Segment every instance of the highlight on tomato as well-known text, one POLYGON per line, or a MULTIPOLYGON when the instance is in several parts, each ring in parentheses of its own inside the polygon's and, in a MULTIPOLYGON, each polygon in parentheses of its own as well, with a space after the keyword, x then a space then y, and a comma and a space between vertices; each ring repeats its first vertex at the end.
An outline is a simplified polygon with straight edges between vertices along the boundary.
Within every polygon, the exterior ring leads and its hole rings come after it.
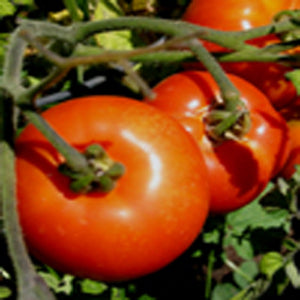
MULTIPOLYGON (((300 9, 300 1, 290 0, 285 1, 279 0, 270 1, 262 0, 249 0, 237 1, 231 0, 224 2, 217 0, 207 1, 193 0, 187 8, 182 17, 184 20, 199 25, 206 26, 215 29, 227 31, 235 31, 251 29, 260 26, 270 24, 277 13, 284 10, 300 9)), ((229 62, 227 63, 221 63, 226 72, 233 73, 249 81, 265 93, 275 108, 279 109, 293 102, 297 94, 293 83, 284 76, 293 68, 278 63, 256 62, 240 62, 233 63, 229 62)), ((248 43, 261 47, 265 46, 269 44, 279 42, 279 38, 274 35, 267 36, 250 40, 248 43)), ((210 52, 230 51, 215 44, 204 41, 204 44, 210 52)), ((194 63, 188 67, 195 67, 194 63)))
MULTIPOLYGON (((123 165, 125 169, 124 175, 117 179, 112 191, 93 190, 83 193, 74 192, 69 187, 70 179, 59 171, 59 167, 65 163, 64 159, 33 125, 27 125, 16 141, 16 163, 18 210, 25 239, 31 254, 41 261, 58 270, 78 276, 107 281, 120 281, 139 277, 156 271, 170 263, 185 251, 200 233, 207 216, 209 203, 209 190, 206 176, 207 170, 199 148, 193 139, 176 121, 157 109, 135 100, 116 96, 91 96, 71 100, 57 105, 45 111, 42 115, 58 134, 79 151, 84 152, 91 145, 101 145, 110 159, 123 165)), ((96 160, 97 172, 101 173, 101 164, 96 160)))
POLYGON ((157 97, 153 100, 147 100, 148 104, 160 109, 177 119, 194 138, 197 142, 203 154, 208 170, 208 177, 210 184, 211 196, 210 209, 211 213, 224 213, 238 209, 253 200, 264 189, 266 185, 281 169, 289 154, 289 135, 286 122, 272 106, 266 96, 254 86, 241 78, 228 74, 229 78, 240 92, 242 100, 250 112, 251 127, 247 134, 242 138, 238 140, 229 139, 219 144, 214 143, 207 134, 207 115, 217 99, 221 98, 219 87, 208 72, 192 71, 187 71, 180 73, 174 74, 160 82, 153 90, 157 97))

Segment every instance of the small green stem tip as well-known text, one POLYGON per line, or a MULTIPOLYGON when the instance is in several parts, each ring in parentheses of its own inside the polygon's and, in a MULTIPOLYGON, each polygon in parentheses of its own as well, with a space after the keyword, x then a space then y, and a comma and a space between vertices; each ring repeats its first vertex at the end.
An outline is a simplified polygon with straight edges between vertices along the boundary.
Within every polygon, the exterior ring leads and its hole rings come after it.
POLYGON ((70 167, 67 163, 64 163, 59 166, 59 171, 71 179, 70 187, 74 192, 81 193, 86 193, 90 191, 95 191, 108 192, 112 190, 115 186, 117 180, 125 173, 125 169, 124 165, 118 162, 114 162, 108 155, 102 147, 98 144, 92 144, 87 148, 83 154, 87 160, 88 164, 88 169, 84 172, 80 172, 76 171, 70 167))
POLYGON ((233 110, 232 111, 216 107, 207 113, 204 119, 206 126, 206 134, 211 140, 217 144, 221 143, 226 140, 239 140, 244 137, 245 133, 246 135, 250 129, 251 125, 250 115, 247 109, 239 107, 233 110))

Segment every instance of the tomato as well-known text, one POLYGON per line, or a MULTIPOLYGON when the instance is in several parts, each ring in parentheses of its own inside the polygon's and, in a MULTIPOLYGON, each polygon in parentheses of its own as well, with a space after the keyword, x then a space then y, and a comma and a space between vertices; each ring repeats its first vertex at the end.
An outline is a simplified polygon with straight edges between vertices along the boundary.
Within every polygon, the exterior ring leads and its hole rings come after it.
POLYGON ((300 122, 299 118, 297 121, 296 119, 288 122, 289 130, 290 130, 291 142, 291 151, 288 159, 287 162, 283 168, 281 172, 281 175, 287 179, 288 179, 293 175, 296 170, 294 165, 300 165, 300 122))
POLYGON ((208 170, 211 194, 211 200, 210 209, 212 213, 225 213, 240 208, 254 199, 264 188, 270 179, 275 176, 286 161, 289 151, 289 141, 287 123, 272 106, 263 93, 246 81, 234 75, 227 75, 240 92, 242 100, 250 112, 251 124, 250 130, 240 141, 228 140, 216 146, 208 137, 206 133, 205 115, 216 98, 220 98, 220 92, 217 84, 208 72, 192 71, 186 71, 175 74, 163 80, 153 90, 157 95, 154 100, 147 100, 148 104, 158 108, 169 114, 179 121, 190 134, 194 137, 203 153, 208 170))
MULTIPOLYGON (((200 25, 216 29, 227 31, 245 30, 269 24, 277 13, 283 10, 288 10, 300 8, 300 1, 296 0, 278 0, 270 1, 262 0, 258 1, 248 0, 238 1, 230 0, 226 2, 226 5, 222 2, 218 0, 205 1, 195 0, 191 2, 183 16, 183 20, 200 25)), ((253 62, 244 62, 242 63, 223 63, 222 65, 227 72, 235 74, 249 81, 260 89, 269 99, 275 108, 279 109, 293 101, 297 94, 294 85, 290 81, 285 78, 285 74, 293 69, 277 63, 253 62)), ((248 41, 251 44, 262 47, 268 44, 280 41, 275 35, 270 35, 248 41)), ((212 52, 226 51, 225 49, 215 44, 204 41, 204 45, 212 52)), ((186 65, 188 68, 196 66, 194 65, 186 65)))
POLYGON ((139 277, 155 271, 165 266, 185 251, 198 235, 206 219, 209 202, 209 191, 206 175, 207 170, 202 156, 196 143, 177 122, 160 111, 143 103, 123 97, 111 96, 93 96, 74 99, 51 108, 42 115, 66 141, 81 151, 91 144, 96 143, 102 145, 112 159, 125 165, 125 174, 118 180, 114 189, 107 193, 96 191, 85 193, 73 193, 69 187, 69 179, 58 171, 58 167, 64 160, 47 140, 31 125, 27 126, 16 141, 16 162, 18 209, 25 239, 31 253, 40 260, 56 269, 82 277, 108 281, 119 281, 139 277))
MULTIPOLYGON (((272 22, 274 16, 279 12, 283 10, 290 10, 300 8, 300 0, 275 0, 271 1, 267 0, 242 0, 238 1, 234 0, 227 0, 225 5, 224 1, 218 0, 202 1, 204 0, 193 0, 187 8, 182 17, 183 20, 196 24, 220 30, 229 31, 237 31, 250 29, 261 26, 267 25, 272 22)), ((208 43, 210 51, 220 50, 219 46, 208 43)), ((262 45, 266 38, 260 38, 253 42, 262 45)))
POLYGON ((293 103, 282 108, 279 112, 284 118, 286 121, 296 120, 300 119, 300 97, 297 97, 293 103))
POLYGON ((285 107, 279 111, 282 116, 286 119, 290 132, 291 146, 291 150, 287 162, 284 166, 280 173, 284 178, 288 179, 292 176, 295 171, 295 165, 300 163, 300 98, 298 97, 295 102, 290 105, 285 107))
POLYGON ((294 69, 291 67, 276 63, 254 62, 239 62, 237 63, 222 63, 223 69, 227 72, 235 74, 245 79, 253 84, 263 92, 268 98, 271 102, 274 107, 278 110, 293 103, 293 102, 297 96, 297 92, 295 87, 292 82, 285 77, 285 73, 286 74, 294 69))

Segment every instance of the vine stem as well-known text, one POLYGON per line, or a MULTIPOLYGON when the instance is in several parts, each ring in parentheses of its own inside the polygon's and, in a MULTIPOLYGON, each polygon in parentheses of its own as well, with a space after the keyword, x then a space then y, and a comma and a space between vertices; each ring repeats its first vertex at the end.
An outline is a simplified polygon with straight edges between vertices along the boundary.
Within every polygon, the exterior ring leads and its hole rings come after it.
POLYGON ((231 269, 235 272, 237 273, 245 279, 249 284, 252 283, 253 279, 249 276, 236 265, 235 263, 228 259, 225 259, 225 264, 231 269))
POLYGON ((201 42, 195 39, 189 42, 190 48, 195 54, 198 59, 206 68, 214 78, 218 85, 220 89, 222 98, 225 102, 225 109, 231 110, 236 107, 236 105, 239 100, 239 95, 240 95, 238 90, 232 83, 226 75, 224 71, 220 65, 214 57, 210 54, 206 48, 202 46, 201 42))
POLYGON ((54 294, 52 294, 43 280, 36 272, 27 253, 27 250, 23 238, 17 211, 16 190, 15 159, 13 145, 12 141, 13 125, 12 117, 13 111, 12 105, 9 100, 1 95, 0 102, 1 121, 0 136, 0 202, 3 209, 3 222, 5 235, 9 251, 15 270, 17 281, 18 300, 55 300, 54 294))
POLYGON ((67 165, 73 170, 77 172, 85 174, 89 173, 89 168, 88 163, 85 157, 78 151, 69 144, 61 137, 60 137, 44 118, 37 113, 33 111, 25 111, 24 114, 29 121, 39 130, 56 149, 63 155, 66 160, 67 165))
POLYGON ((63 0, 64 4, 66 7, 68 11, 69 11, 73 21, 76 22, 81 21, 80 10, 76 2, 76 0, 63 0))
POLYGON ((212 282, 212 274, 214 266, 215 261, 216 261, 215 255, 215 251, 213 250, 211 250, 208 257, 208 268, 206 277, 205 288, 205 299, 210 299, 211 294, 212 282))

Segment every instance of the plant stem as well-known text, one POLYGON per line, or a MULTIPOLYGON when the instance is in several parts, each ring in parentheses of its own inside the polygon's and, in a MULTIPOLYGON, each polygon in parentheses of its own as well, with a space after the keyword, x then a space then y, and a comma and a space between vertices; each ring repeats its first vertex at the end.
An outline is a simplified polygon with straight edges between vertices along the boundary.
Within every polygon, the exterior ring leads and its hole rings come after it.
POLYGON ((63 0, 64 4, 68 10, 70 14, 73 21, 77 22, 81 20, 80 11, 80 10, 76 2, 76 0, 63 0))
POLYGON ((63 155, 66 160, 67 165, 73 170, 77 172, 89 173, 89 167, 86 159, 81 153, 71 146, 61 137, 57 134, 54 130, 46 121, 46 120, 37 113, 32 111, 25 111, 24 114, 29 121, 42 133, 59 152, 63 155))
POLYGON ((21 78, 21 74, 23 63, 23 57, 24 53, 27 43, 23 40, 19 38, 19 31, 18 29, 13 33, 11 34, 10 38, 10 42, 9 42, 7 51, 5 55, 4 65, 3 72, 3 85, 6 89, 10 91, 10 93, 16 95, 24 90, 22 87, 20 82, 21 78))
POLYGON ((2 119, 0 127, 0 203, 3 208, 3 222, 6 239, 9 251, 14 267, 17 279, 18 300, 55 300, 55 298, 42 279, 36 272, 29 258, 23 238, 17 212, 16 189, 15 191, 16 184, 14 152, 12 142, 12 138, 14 130, 13 121, 13 110, 11 101, 1 94, 0 103, 0 119, 2 119))
POLYGON ((220 65, 214 57, 207 51, 205 47, 203 47, 200 41, 193 39, 189 44, 190 48, 195 54, 198 59, 206 68, 214 78, 218 85, 220 89, 222 98, 225 102, 225 108, 230 111, 234 109, 240 100, 239 99, 239 92, 229 79, 220 65))
POLYGON ((236 31, 223 31, 197 25, 196 25, 182 21, 177 21, 157 18, 145 17, 119 17, 112 19, 108 19, 83 23, 76 23, 72 27, 74 43, 80 42, 92 35, 104 31, 109 31, 126 29, 137 30, 145 30, 171 36, 177 35, 181 33, 189 34, 196 33, 198 38, 213 42, 226 48, 237 50, 249 48, 250 49, 255 47, 244 43, 247 40, 271 34, 286 32, 292 30, 299 29, 299 25, 295 22, 291 20, 284 20, 280 22, 258 27, 245 31, 246 30, 236 31))
POLYGON ((211 294, 212 280, 212 275, 214 264, 216 259, 215 258, 215 251, 213 250, 211 250, 208 257, 208 266, 205 285, 205 299, 210 299, 211 294))
POLYGON ((230 260, 226 258, 225 260, 225 264, 229 267, 235 272, 244 278, 249 284, 252 283, 253 279, 249 276, 240 268, 233 262, 230 260))

